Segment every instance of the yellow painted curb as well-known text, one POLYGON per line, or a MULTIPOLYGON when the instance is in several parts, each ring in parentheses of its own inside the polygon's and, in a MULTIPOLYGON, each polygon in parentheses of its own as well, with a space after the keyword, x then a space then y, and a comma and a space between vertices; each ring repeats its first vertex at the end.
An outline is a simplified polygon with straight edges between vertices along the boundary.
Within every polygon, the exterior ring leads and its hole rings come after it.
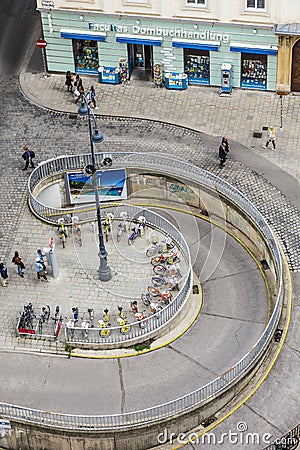
POLYGON ((175 447, 172 447, 172 450, 176 450, 196 440, 210 431, 221 423, 225 420, 241 407, 259 388, 265 380, 269 374, 275 363, 281 351, 286 338, 290 323, 292 308, 292 280, 290 271, 285 261, 286 270, 289 281, 289 299, 287 307, 287 318, 285 326, 280 342, 279 346, 267 370, 258 383, 248 395, 236 406, 228 413, 223 417, 214 423, 198 434, 193 433, 193 439, 189 440, 187 443, 181 444, 175 447))

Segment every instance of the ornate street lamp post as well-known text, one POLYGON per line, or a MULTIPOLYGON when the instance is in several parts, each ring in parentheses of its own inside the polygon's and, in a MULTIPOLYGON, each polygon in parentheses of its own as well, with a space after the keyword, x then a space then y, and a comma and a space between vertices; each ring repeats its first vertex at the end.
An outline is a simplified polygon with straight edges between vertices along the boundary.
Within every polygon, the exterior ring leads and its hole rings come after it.
POLYGON ((111 278, 111 270, 108 264, 107 259, 108 254, 105 247, 101 219, 100 205, 98 188, 96 166, 95 156, 94 149, 94 143, 98 143, 103 142, 104 138, 102 134, 98 131, 96 120, 93 112, 89 106, 86 96, 83 94, 80 108, 78 110, 79 115, 88 117, 89 132, 91 152, 92 164, 86 167, 86 173, 90 176, 92 180, 95 193, 95 197, 97 216, 98 231, 99 245, 99 251, 98 255, 100 259, 99 274, 99 279, 102 281, 109 281, 111 278), (91 116, 92 114, 94 126, 94 132, 92 129, 91 116))

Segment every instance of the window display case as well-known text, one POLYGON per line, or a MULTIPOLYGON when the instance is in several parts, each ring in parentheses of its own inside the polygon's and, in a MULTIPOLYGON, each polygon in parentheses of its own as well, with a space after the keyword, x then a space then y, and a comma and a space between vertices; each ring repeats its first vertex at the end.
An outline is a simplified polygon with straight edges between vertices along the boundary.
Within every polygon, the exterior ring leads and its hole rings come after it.
POLYGON ((120 83, 119 68, 100 66, 98 70, 99 74, 98 77, 100 83, 115 84, 116 84, 120 83))
POLYGON ((210 85, 210 62, 209 51, 201 50, 184 49, 184 62, 185 72, 187 75, 189 84, 201 84, 210 85))
POLYGON ((182 90, 187 88, 188 86, 188 79, 187 74, 183 73, 179 73, 173 72, 171 73, 166 73, 165 76, 165 85, 167 89, 173 89, 182 90))
POLYGON ((98 52, 97 41, 91 40, 73 40, 73 48, 75 63, 75 69, 76 73, 97 74, 98 70, 99 63, 98 58, 98 52))
POLYGON ((241 55, 241 87, 248 88, 260 89, 265 90, 267 86, 267 55, 259 55, 243 53, 241 55))

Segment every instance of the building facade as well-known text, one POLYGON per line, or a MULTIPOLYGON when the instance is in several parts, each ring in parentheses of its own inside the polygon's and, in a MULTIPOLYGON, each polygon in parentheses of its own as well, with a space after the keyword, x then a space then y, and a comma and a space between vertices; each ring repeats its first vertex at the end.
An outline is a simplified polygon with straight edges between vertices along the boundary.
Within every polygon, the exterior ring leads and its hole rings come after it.
POLYGON ((217 86, 221 85, 221 69, 224 62, 229 69, 230 83, 233 87, 288 92, 292 89, 300 90, 300 63, 297 69, 300 58, 300 43, 298 47, 298 28, 290 25, 300 13, 300 8, 294 0, 286 0, 285 6, 278 0, 62 0, 37 0, 37 6, 41 13, 44 37, 47 43, 46 51, 48 70, 54 72, 72 72, 97 75, 102 82, 119 82, 117 74, 121 66, 126 66, 127 72, 131 79, 152 79, 157 75, 167 79, 169 74, 184 75, 189 84, 217 86))

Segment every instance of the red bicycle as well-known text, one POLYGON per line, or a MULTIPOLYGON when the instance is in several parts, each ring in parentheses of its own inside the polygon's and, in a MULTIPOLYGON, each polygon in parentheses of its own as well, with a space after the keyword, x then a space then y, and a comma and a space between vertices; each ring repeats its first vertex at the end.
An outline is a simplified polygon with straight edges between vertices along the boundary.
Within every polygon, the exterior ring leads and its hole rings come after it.
POLYGON ((180 262, 180 260, 178 256, 179 252, 180 251, 173 251, 169 253, 163 253, 156 257, 154 257, 151 259, 151 263, 154 267, 155 266, 163 264, 172 265, 172 264, 180 262))

